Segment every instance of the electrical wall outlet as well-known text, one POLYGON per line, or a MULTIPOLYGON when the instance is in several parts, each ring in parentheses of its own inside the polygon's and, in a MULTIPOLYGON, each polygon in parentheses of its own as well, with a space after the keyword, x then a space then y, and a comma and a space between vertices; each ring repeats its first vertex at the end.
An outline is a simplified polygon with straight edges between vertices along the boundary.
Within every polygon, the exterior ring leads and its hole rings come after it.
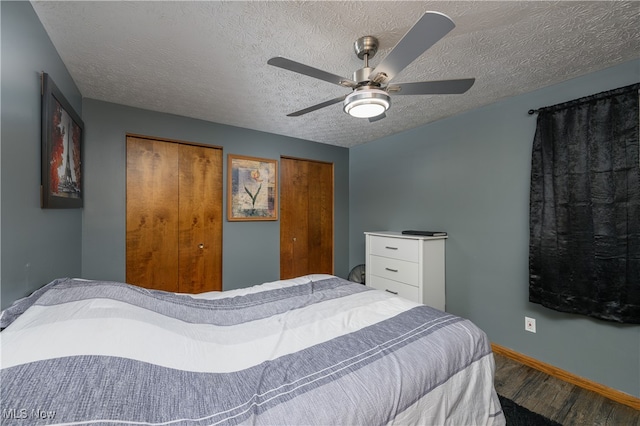
POLYGON ((534 318, 526 317, 525 318, 525 330, 534 333, 536 333, 536 321, 534 318))

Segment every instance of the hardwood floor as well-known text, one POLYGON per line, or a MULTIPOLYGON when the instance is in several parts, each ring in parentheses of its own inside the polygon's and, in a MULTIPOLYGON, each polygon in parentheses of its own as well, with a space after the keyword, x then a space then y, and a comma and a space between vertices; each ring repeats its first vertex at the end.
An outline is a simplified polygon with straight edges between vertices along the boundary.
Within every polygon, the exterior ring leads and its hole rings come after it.
POLYGON ((591 425, 614 426, 640 426, 640 411, 619 403, 610 400, 596 393, 581 388, 546 374, 499 354, 494 354, 496 364, 495 383, 496 391, 501 395, 510 399, 520 405, 566 426, 578 425, 583 426, 591 425))

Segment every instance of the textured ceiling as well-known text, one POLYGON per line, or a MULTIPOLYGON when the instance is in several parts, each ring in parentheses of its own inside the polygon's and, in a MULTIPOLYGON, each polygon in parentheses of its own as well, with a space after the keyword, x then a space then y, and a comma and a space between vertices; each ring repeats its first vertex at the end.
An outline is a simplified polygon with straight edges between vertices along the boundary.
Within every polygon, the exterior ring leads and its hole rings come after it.
POLYGON ((34 1, 34 9, 84 97, 342 146, 350 147, 485 105, 506 97, 530 91, 640 57, 640 2, 523 1, 503 2, 474 1, 384 2, 371 1, 319 2, 279 1, 85 2, 34 1), (375 35, 380 41, 380 50, 370 63, 374 68, 427 9, 451 16, 457 27, 397 76, 393 83, 476 77, 476 84, 463 95, 395 96, 385 119, 373 123, 345 115, 340 103, 299 117, 285 117, 289 113, 348 93, 352 90, 267 65, 267 59, 278 55, 348 78, 363 65, 352 50, 354 41, 364 35, 375 35))

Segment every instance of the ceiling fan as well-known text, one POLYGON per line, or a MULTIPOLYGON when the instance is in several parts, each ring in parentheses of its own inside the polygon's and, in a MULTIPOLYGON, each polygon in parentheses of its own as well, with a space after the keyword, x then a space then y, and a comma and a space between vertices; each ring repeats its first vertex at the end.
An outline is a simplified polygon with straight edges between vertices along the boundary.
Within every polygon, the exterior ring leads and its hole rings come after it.
POLYGON ((269 58, 267 64, 353 89, 350 93, 289 114, 286 116, 297 117, 343 101, 343 110, 352 116, 360 118, 367 118, 372 122, 384 118, 391 104, 390 94, 401 95, 460 94, 467 91, 475 82, 475 78, 434 81, 389 84, 391 80, 407 66, 453 29, 455 25, 449 17, 441 13, 427 11, 379 64, 374 68, 369 67, 368 61, 375 56, 379 45, 378 40, 372 36, 361 37, 354 43, 354 50, 359 59, 364 60, 364 67, 354 72, 352 80, 282 57, 269 58))

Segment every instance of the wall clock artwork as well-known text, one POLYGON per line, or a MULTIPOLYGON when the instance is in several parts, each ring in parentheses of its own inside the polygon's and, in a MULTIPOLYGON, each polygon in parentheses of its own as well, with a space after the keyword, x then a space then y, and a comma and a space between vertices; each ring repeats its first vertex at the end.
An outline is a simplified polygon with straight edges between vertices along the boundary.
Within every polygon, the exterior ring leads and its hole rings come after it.
POLYGON ((228 184, 227 217, 229 221, 266 221, 278 219, 277 199, 278 175, 277 160, 264 159, 228 154, 228 184))

